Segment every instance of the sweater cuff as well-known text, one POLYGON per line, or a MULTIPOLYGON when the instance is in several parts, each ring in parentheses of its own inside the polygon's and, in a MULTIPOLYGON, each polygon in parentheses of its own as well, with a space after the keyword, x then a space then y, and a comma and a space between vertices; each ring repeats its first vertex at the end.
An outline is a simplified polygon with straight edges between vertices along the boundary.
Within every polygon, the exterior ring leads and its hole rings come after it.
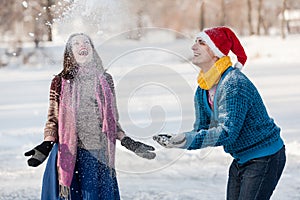
POLYGON ((189 148, 193 142, 197 134, 199 134, 198 132, 190 131, 191 132, 186 132, 184 133, 186 138, 186 142, 184 146, 180 148, 186 149, 190 149, 189 148))
POLYGON ((56 131, 46 130, 45 129, 44 135, 44 139, 49 136, 50 136, 54 137, 57 142, 57 132, 56 131))

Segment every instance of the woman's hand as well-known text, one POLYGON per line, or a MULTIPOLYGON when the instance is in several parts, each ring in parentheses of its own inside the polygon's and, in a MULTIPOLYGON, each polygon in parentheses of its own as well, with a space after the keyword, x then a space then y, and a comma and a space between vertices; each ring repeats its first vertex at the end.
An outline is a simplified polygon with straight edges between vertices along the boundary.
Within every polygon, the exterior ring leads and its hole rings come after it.
POLYGON ((48 156, 53 146, 54 142, 50 141, 44 141, 39 145, 24 154, 26 156, 30 156, 32 157, 27 160, 29 166, 36 167, 40 165, 40 164, 44 162, 44 161, 48 156))
POLYGON ((121 141, 121 145, 125 147, 129 150, 134 152, 137 155, 143 158, 149 159, 153 159, 157 156, 156 155, 154 152, 150 152, 155 150, 155 148, 149 145, 147 145, 143 143, 138 141, 134 141, 134 140, 127 136, 124 136, 121 141))

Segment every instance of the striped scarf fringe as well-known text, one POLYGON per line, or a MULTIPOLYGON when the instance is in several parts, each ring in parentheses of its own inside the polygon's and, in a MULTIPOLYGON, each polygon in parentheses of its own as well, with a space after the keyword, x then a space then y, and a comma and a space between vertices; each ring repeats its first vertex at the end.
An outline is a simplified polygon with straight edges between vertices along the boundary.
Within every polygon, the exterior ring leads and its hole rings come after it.
POLYGON ((59 194, 60 198, 65 200, 69 200, 71 199, 70 196, 70 187, 62 185, 59 185, 59 194))

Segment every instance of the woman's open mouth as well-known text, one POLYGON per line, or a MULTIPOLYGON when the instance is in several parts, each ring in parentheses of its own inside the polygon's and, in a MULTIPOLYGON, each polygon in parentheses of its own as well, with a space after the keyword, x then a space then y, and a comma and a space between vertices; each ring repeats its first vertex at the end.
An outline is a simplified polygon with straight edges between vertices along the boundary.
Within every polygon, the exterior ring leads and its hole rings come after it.
POLYGON ((87 49, 83 49, 79 50, 78 54, 81 56, 87 56, 89 52, 88 51, 87 49))

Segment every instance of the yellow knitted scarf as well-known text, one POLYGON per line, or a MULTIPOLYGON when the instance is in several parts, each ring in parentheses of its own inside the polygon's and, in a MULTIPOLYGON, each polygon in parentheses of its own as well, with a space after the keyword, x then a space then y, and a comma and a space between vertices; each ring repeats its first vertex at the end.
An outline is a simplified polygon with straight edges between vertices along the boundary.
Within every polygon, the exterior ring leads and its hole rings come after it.
POLYGON ((229 56, 225 56, 221 58, 211 67, 211 69, 205 73, 201 70, 198 76, 198 83, 201 89, 208 90, 210 89, 219 82, 220 79, 222 74, 231 66, 232 66, 232 63, 229 56))

